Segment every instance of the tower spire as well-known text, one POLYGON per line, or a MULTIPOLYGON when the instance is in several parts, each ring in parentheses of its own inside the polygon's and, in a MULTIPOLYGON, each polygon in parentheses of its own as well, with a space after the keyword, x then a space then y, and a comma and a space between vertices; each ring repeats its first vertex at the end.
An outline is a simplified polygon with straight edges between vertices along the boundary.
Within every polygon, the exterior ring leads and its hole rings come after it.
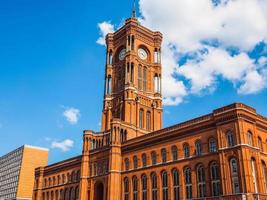
POLYGON ((133 3, 132 17, 132 18, 136 18, 136 0, 134 0, 133 3))

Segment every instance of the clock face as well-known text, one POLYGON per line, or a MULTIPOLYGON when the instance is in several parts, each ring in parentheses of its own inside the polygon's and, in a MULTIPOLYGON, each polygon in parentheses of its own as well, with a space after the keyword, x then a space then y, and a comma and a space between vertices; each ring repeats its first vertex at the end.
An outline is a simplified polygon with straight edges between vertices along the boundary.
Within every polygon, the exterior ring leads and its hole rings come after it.
POLYGON ((119 60, 121 60, 121 61, 125 58, 126 50, 127 49, 122 49, 119 54, 119 60))
POLYGON ((139 50, 138 48, 138 55, 142 60, 146 60, 147 58, 147 53, 144 49, 140 48, 139 50))

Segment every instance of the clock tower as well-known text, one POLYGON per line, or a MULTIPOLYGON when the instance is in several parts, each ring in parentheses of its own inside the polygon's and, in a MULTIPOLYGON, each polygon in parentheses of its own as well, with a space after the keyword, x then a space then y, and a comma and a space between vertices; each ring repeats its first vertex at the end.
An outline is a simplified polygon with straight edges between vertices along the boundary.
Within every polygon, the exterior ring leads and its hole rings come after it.
POLYGON ((124 128, 127 129, 127 137, 125 134, 124 139, 130 139, 162 128, 162 106, 161 83, 161 53, 162 33, 152 31, 144 27, 138 22, 137 18, 134 16, 126 20, 125 25, 114 33, 109 33, 106 37, 106 44, 107 50, 106 55, 105 84, 104 99, 102 117, 102 132, 110 131, 113 121, 119 121, 124 128))

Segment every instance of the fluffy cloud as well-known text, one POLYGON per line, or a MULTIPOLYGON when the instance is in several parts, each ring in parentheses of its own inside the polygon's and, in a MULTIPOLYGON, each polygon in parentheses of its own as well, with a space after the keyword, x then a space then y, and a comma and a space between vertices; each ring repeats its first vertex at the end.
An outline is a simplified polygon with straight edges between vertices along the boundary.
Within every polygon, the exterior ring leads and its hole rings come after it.
POLYGON ((67 108, 63 113, 63 115, 70 124, 73 124, 71 125, 77 124, 78 121, 81 115, 80 112, 80 110, 75 108, 67 108))
MULTIPOLYGON (((163 103, 166 105, 176 105, 182 102, 186 96, 190 95, 201 94, 208 92, 214 92, 221 78, 232 83, 239 94, 251 94, 259 92, 267 87, 266 60, 266 55, 258 55, 259 59, 250 57, 250 52, 255 49, 256 45, 262 42, 267 43, 267 0, 163 0, 140 0, 139 5, 141 16, 139 20, 142 24, 154 30, 158 30, 162 32, 164 36, 162 47, 163 56, 162 60, 163 68, 163 103)), ((102 30, 102 36, 106 33, 102 30)), ((109 27, 115 27, 109 24, 109 27)))
POLYGON ((97 43, 101 45, 105 45, 105 36, 109 33, 115 32, 114 31, 114 26, 109 22, 105 21, 103 22, 98 24, 98 26, 100 30, 100 35, 102 35, 98 38, 97 43))
POLYGON ((59 149, 64 152, 67 152, 68 151, 73 147, 74 143, 72 140, 68 139, 67 139, 65 140, 64 140, 60 142, 56 141, 52 141, 51 146, 52 149, 59 149))
POLYGON ((266 40, 267 36, 267 0, 219 0, 215 1, 207 0, 167 0, 163 1, 159 0, 140 0, 139 5, 142 16, 140 20, 142 24, 155 30, 159 30, 164 34, 164 39, 162 48, 163 54, 163 81, 164 101, 164 105, 176 105, 183 101, 184 97, 191 94, 201 94, 208 91, 212 92, 215 90, 220 78, 230 81, 237 90, 239 94, 249 94, 256 93, 267 87, 265 68, 261 63, 257 64, 256 60, 249 57, 248 53, 255 48, 258 43, 266 40), (181 65, 180 61, 183 59, 185 60, 181 65), (160 12, 153 12, 156 10, 160 10, 160 12))

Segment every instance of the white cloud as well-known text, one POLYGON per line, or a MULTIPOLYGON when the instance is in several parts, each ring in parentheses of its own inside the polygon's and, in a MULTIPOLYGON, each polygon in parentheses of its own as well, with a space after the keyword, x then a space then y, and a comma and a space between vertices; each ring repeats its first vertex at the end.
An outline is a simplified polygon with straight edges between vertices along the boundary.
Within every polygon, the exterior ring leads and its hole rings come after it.
POLYGON ((183 101, 184 97, 191 94, 201 94, 204 92, 213 92, 219 82, 219 77, 232 82, 239 94, 247 94, 256 93, 267 87, 264 83, 267 75, 263 73, 263 66, 257 66, 254 60, 248 56, 248 52, 254 48, 256 44, 267 39, 267 0, 224 0, 216 6, 209 0, 140 0, 139 4, 142 16, 141 19, 142 24, 155 30, 159 30, 163 33, 164 37, 162 49, 163 53, 163 81, 163 86, 165 105, 176 105, 183 101), (194 56, 181 65, 178 64, 181 58, 189 54, 194 56), (232 55, 226 50, 234 47, 240 52, 236 55, 232 55), (160 12, 153 12, 156 10, 160 10, 160 12), (212 43, 212 47, 207 43, 212 43))
POLYGON ((53 141, 51 144, 51 148, 54 149, 59 149, 64 152, 66 152, 70 150, 73 146, 74 145, 74 141, 70 140, 71 139, 67 139, 60 142, 56 141, 53 141))
MULTIPOLYGON (((249 58, 249 51, 253 50, 257 44, 267 40, 267 0, 217 0, 218 4, 216 6, 212 0, 140 0, 139 4, 141 16, 140 19, 141 24, 154 30, 158 30, 162 32, 164 37, 162 47, 163 56, 162 60, 163 68, 163 103, 166 105, 177 105, 182 102, 186 96, 214 92, 221 78, 232 83, 239 94, 251 94, 259 92, 267 87, 266 80, 267 79, 266 66, 264 58, 261 58, 258 62, 253 58, 249 58), (180 64, 181 59, 188 58, 188 54, 191 58, 180 64), (238 50, 234 53, 228 51, 238 50)), ((115 28, 109 22, 109 27, 115 28)), ((107 30, 106 28, 101 28, 99 24, 100 29, 107 30)))
POLYGON ((80 110, 75 108, 67 108, 63 113, 63 115, 70 124, 73 124, 71 125, 77 124, 78 121, 81 115, 80 112, 80 110))
POLYGON ((97 43, 101 45, 105 45, 105 38, 108 33, 110 33, 114 32, 114 26, 109 22, 105 21, 103 22, 98 24, 98 26, 100 30, 100 35, 102 35, 98 38, 97 43))

